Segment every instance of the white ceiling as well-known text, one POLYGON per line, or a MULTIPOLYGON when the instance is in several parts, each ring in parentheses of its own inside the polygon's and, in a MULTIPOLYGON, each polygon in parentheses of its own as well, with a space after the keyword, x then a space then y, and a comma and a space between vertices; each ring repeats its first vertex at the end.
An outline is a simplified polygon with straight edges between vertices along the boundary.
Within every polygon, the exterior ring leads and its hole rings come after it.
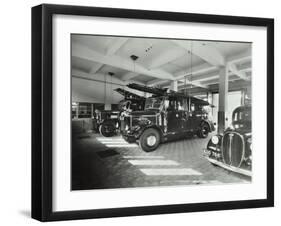
POLYGON ((200 41, 159 39, 124 37, 85 35, 72 35, 72 69, 76 71, 80 71, 87 75, 87 77, 95 79, 102 75, 107 76, 109 72, 114 73, 114 77, 122 82, 133 81, 148 85, 167 86, 167 81, 172 80, 179 80, 179 87, 187 83, 194 86, 208 88, 208 85, 218 83, 218 67, 228 65, 230 80, 249 80, 251 77, 251 43, 242 43, 210 41, 200 41), (129 57, 134 54, 139 57, 135 62, 129 57))

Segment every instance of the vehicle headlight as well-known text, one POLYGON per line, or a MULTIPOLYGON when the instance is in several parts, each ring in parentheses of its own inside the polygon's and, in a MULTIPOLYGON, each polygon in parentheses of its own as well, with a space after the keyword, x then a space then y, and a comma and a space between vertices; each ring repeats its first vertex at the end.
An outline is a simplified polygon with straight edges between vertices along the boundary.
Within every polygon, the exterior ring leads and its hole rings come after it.
POLYGON ((214 144, 218 144, 219 143, 219 139, 218 136, 213 136, 211 139, 212 143, 214 144))
POLYGON ((129 126, 127 124, 125 127, 125 130, 128 130, 129 128, 129 126))

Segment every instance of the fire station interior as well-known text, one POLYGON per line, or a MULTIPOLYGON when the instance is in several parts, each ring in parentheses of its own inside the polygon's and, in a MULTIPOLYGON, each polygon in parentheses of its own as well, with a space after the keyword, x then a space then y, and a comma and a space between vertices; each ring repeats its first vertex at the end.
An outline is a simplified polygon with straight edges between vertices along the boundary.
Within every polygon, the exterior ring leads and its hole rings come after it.
POLYGON ((237 183, 247 182, 248 178, 234 173, 213 165, 204 158, 203 151, 212 135, 222 132, 232 123, 232 112, 236 108, 250 103, 251 95, 251 43, 222 41, 184 40, 106 36, 84 35, 72 34, 71 42, 72 109, 71 113, 72 121, 72 179, 71 190, 78 190, 146 187, 159 186, 237 183), (196 135, 161 143, 157 149, 151 152, 146 152, 141 149, 138 143, 128 143, 118 130, 113 136, 107 137, 103 136, 97 127, 97 116, 101 111, 117 112, 118 118, 119 103, 124 99, 123 95, 115 90, 119 88, 145 98, 150 98, 153 94, 127 87, 132 83, 154 88, 159 88, 195 97, 208 102, 207 110, 209 119, 215 124, 215 131, 210 132, 206 138, 202 139, 196 135))

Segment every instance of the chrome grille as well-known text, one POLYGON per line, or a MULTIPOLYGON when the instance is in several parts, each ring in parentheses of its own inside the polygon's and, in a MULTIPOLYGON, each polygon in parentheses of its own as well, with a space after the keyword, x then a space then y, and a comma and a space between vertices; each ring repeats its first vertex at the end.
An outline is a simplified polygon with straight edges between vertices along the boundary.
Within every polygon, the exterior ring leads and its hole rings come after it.
POLYGON ((229 132, 224 134, 222 144, 222 157, 225 164, 237 167, 240 167, 245 155, 245 149, 244 151, 245 146, 244 144, 244 140, 243 136, 236 132, 229 132))

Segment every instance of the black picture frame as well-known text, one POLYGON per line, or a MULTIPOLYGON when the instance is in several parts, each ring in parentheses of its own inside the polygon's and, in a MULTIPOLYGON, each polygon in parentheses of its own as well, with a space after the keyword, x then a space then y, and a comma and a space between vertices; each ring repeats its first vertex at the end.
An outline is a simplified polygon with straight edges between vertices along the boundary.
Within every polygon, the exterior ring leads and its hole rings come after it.
POLYGON ((32 8, 32 218, 42 221, 71 220, 74 219, 97 218, 129 216, 142 215, 203 211, 236 209, 266 207, 270 207, 274 206, 274 19, 230 16, 169 12, 137 10, 129 9, 106 8, 44 4, 32 8), (202 23, 232 25, 241 25, 267 27, 267 198, 254 200, 185 204, 175 204, 156 206, 150 206, 123 208, 119 208, 55 212, 52 209, 52 115, 53 105, 52 100, 53 96, 52 73, 52 19, 55 14, 90 16, 116 18, 141 19, 151 20, 174 21, 202 23))

